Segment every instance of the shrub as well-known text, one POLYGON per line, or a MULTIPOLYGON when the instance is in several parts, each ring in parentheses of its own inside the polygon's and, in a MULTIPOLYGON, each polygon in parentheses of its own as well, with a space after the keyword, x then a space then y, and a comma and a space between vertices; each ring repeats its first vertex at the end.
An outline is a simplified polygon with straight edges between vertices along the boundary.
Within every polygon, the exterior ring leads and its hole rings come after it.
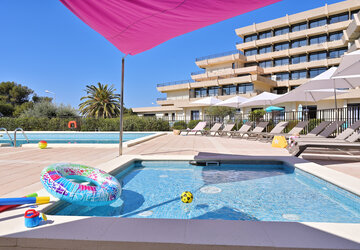
POLYGON ((173 129, 182 130, 187 128, 187 125, 185 121, 178 121, 173 124, 173 129))
POLYGON ((20 116, 23 117, 49 117, 47 118, 56 117, 75 117, 78 115, 76 110, 74 109, 70 106, 66 106, 62 104, 58 105, 57 105, 50 102, 45 101, 37 103, 25 110, 23 112, 20 116))
POLYGON ((250 114, 250 119, 251 121, 255 121, 257 122, 261 120, 259 119, 262 119, 266 112, 266 111, 262 109, 258 109, 258 110, 251 111, 250 114))
POLYGON ((192 120, 188 123, 187 127, 188 125, 188 128, 192 129, 202 120, 192 120))

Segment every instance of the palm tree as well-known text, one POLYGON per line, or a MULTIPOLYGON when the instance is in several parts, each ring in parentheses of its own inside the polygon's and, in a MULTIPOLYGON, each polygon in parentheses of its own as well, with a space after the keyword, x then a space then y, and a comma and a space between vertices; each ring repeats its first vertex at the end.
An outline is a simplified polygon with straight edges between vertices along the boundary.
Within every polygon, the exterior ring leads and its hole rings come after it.
POLYGON ((85 90, 87 94, 79 100, 86 100, 79 104, 80 113, 85 116, 88 116, 98 118, 109 118, 119 116, 120 112, 120 94, 116 94, 114 93, 116 90, 112 84, 109 88, 107 84, 101 84, 99 81, 98 86, 92 85, 87 85, 85 90))

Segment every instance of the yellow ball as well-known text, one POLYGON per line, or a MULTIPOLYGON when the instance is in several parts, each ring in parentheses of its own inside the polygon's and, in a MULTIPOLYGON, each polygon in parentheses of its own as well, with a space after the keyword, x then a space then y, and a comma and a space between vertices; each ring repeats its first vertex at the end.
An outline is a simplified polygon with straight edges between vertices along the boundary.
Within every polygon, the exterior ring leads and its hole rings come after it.
POLYGON ((181 196, 181 201, 184 203, 191 203, 193 200, 193 194, 191 192, 187 191, 186 191, 182 193, 181 196))
POLYGON ((47 142, 45 141, 41 141, 38 143, 38 147, 41 149, 45 149, 47 146, 47 142))

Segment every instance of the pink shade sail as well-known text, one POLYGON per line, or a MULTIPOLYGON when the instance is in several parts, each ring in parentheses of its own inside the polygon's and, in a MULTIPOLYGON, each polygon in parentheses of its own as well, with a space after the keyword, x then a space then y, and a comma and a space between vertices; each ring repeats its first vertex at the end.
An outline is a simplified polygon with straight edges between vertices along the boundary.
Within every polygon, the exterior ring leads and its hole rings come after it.
POLYGON ((134 55, 154 47, 170 39, 183 34, 230 18, 271 4, 282 0, 60 0, 64 5, 83 21, 96 31, 102 35, 122 52, 126 54, 134 55))

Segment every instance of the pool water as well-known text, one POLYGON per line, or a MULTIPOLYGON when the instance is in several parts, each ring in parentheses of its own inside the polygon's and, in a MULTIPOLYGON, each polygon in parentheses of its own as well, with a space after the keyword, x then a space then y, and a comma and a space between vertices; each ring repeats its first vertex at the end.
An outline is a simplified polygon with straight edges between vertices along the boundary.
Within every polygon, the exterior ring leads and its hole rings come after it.
MULTIPOLYGON (((30 143, 37 143, 42 140, 44 140, 51 144, 52 143, 94 143, 111 144, 115 144, 119 143, 119 132, 92 132, 60 133, 26 133, 30 143)), ((123 132, 123 142, 136 139, 154 134, 152 133, 139 133, 123 132)), ((17 135, 17 146, 28 143, 22 133, 18 131, 17 135)), ((11 143, 11 142, 5 132, 0 133, 1 137, 0 138, 0 143, 11 143)), ((9 133, 12 139, 14 138, 14 133, 9 133)))
POLYGON ((122 197, 109 206, 97 207, 80 206, 62 202, 47 214, 89 216, 108 216, 134 218, 206 219, 266 221, 330 222, 347 223, 360 223, 360 198, 357 196, 309 174, 279 162, 258 162, 254 163, 246 162, 234 164, 222 164, 218 166, 194 166, 182 161, 138 161, 115 176, 123 185, 122 197), (181 203, 180 196, 183 191, 189 191, 193 193, 194 199, 191 204, 181 203))

